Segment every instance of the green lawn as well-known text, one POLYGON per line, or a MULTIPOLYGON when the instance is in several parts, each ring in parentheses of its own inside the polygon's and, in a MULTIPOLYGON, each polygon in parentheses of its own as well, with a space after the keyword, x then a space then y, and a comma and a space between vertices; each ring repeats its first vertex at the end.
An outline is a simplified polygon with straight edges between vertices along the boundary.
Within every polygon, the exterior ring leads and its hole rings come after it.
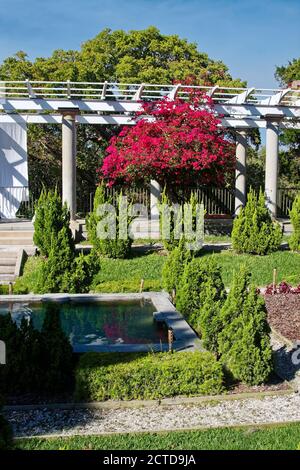
MULTIPOLYGON (((146 254, 141 253, 125 260, 105 258, 101 259, 101 269, 94 279, 92 291, 100 293, 103 292, 139 292, 141 279, 144 279, 144 291, 160 291, 162 287, 161 282, 161 273, 166 257, 161 254, 155 252, 146 254)), ((243 255, 239 255, 229 250, 224 250, 220 252, 202 251, 201 257, 215 256, 217 263, 221 266, 224 283, 228 287, 230 284, 234 271, 243 263, 247 265, 252 273, 253 282, 258 286, 264 286, 272 282, 273 273, 273 269, 276 268, 278 273, 278 282, 284 280, 294 285, 300 284, 300 254, 287 251, 279 251, 266 256, 243 255)), ((35 275, 35 270, 42 262, 40 258, 36 257, 30 257, 26 263, 24 271, 24 276, 17 280, 14 290, 15 293, 25 293, 31 291, 35 275)), ((0 293, 5 293, 8 288, 4 288, 0 293)))
POLYGON ((84 449, 107 450, 172 450, 176 449, 181 450, 295 450, 299 446, 300 440, 300 423, 286 425, 262 427, 225 428, 197 431, 184 431, 153 433, 129 434, 120 434, 104 436, 82 436, 58 438, 42 438, 24 439, 16 441, 16 446, 21 449, 30 450, 54 450, 58 449, 65 450, 80 450, 84 449))
POLYGON ((166 257, 156 253, 150 253, 123 260, 117 259, 111 259, 103 258, 101 261, 101 269, 94 281, 93 291, 98 292, 138 292, 140 287, 141 279, 144 279, 144 291, 161 291, 161 275, 162 267, 165 261, 166 257))
MULTIPOLYGON (((126 260, 121 260, 103 259, 101 263, 102 269, 96 278, 94 291, 99 292, 138 292, 141 278, 145 279, 145 285, 144 290, 161 290, 161 270, 166 258, 167 257, 154 253, 153 254, 145 255, 126 260)), ((300 284, 300 254, 294 253, 287 251, 279 251, 266 256, 242 255, 238 255, 228 249, 218 253, 206 252, 202 252, 202 256, 214 256, 222 269, 222 274, 225 285, 229 286, 233 276, 234 271, 242 264, 246 264, 252 273, 254 283, 258 286, 263 286, 272 282, 273 274, 273 269, 277 267, 278 277, 278 282, 284 280, 295 285, 300 284)))
POLYGON ((201 256, 214 256, 217 262, 221 267, 223 280, 226 286, 229 286, 233 276, 234 271, 242 264, 246 264, 252 274, 252 279, 255 285, 260 286, 264 286, 272 282, 273 274, 273 269, 276 268, 278 275, 278 282, 285 280, 286 281, 294 285, 298 285, 300 282, 300 254, 287 251, 278 251, 269 255, 264 256, 250 255, 238 255, 231 251, 225 250, 219 253, 205 253, 201 256))
MULTIPOLYGON (((210 235, 206 234, 204 238, 204 242, 207 243, 229 243, 231 242, 231 238, 230 235, 210 235)), ((284 234, 282 240, 284 242, 288 242, 289 240, 289 235, 284 234)))

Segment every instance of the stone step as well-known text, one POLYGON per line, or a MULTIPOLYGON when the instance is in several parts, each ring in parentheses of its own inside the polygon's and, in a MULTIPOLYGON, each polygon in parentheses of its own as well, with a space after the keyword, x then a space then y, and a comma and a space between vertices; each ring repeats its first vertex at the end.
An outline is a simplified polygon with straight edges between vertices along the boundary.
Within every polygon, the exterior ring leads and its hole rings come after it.
POLYGON ((1 267, 6 266, 15 266, 17 258, 17 256, 13 257, 1 257, 0 260, 0 272, 2 272, 1 269, 1 267))
POLYGON ((0 284, 6 284, 10 282, 13 282, 16 278, 17 277, 13 274, 0 274, 0 284))
POLYGON ((18 255, 19 254, 15 251, 10 249, 0 249, 0 264, 2 264, 2 261, 5 259, 16 260, 18 255))
POLYGON ((22 231, 9 230, 5 231, 3 230, 1 231, 0 232, 0 240, 7 238, 12 238, 10 237, 17 238, 29 238, 33 239, 33 231, 26 231, 22 230, 22 231))
POLYGON ((31 237, 15 238, 17 237, 5 238, 1 238, 0 236, 0 246, 16 246, 20 247, 29 246, 33 246, 33 241, 31 237))
POLYGON ((3 231, 33 231, 33 224, 30 222, 21 222, 23 223, 17 222, 2 222, 0 219, 0 233, 3 231))
POLYGON ((11 266, 5 265, 0 264, 0 271, 1 275, 4 274, 14 274, 15 272, 15 265, 9 265, 11 266))

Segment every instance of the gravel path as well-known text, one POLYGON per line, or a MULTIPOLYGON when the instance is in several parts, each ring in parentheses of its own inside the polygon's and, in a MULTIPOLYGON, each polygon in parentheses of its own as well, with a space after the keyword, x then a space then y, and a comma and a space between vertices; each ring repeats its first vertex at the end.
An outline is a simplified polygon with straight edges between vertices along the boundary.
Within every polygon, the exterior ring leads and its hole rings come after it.
POLYGON ((155 406, 142 408, 110 409, 48 410, 44 409, 24 411, 6 411, 6 416, 12 425, 16 437, 26 436, 59 434, 63 436, 126 432, 151 431, 196 428, 214 426, 220 426, 295 421, 300 421, 300 394, 294 394, 285 396, 273 396, 262 399, 250 399, 227 401, 201 406, 178 405, 169 407, 155 406))

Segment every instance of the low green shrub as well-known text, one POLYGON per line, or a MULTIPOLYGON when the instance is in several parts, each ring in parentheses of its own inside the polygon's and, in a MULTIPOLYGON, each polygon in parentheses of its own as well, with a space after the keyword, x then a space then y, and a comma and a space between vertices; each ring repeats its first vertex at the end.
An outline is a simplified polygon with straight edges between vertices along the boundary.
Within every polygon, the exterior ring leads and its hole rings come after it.
POLYGON ((217 394, 223 392, 223 373, 222 368, 212 353, 195 351, 197 352, 161 353, 151 353, 147 354, 139 353, 120 354, 116 353, 88 353, 81 356, 75 375, 76 379, 75 399, 79 401, 99 401, 111 399, 127 400, 138 399, 155 399, 180 395, 190 396, 208 394, 217 394))
POLYGON ((267 381, 273 369, 272 351, 270 343, 270 328, 267 321, 267 314, 263 297, 259 295, 253 285, 249 285, 250 281, 250 275, 243 266, 235 275, 229 294, 220 312, 219 319, 222 329, 218 338, 218 351, 221 356, 221 360, 226 366, 235 378, 244 382, 250 385, 258 385, 267 381))
POLYGON ((220 267, 218 266, 213 258, 208 259, 206 258, 194 258, 190 263, 186 264, 178 289, 176 299, 176 306, 180 311, 185 316, 192 327, 199 331, 201 311, 207 299, 211 297, 212 290, 214 293, 214 300, 224 300, 226 296, 224 285, 222 280, 220 267))
POLYGON ((240 253, 246 253, 264 255, 275 251, 279 249, 282 239, 282 231, 279 224, 272 220, 269 212, 265 204, 265 196, 261 190, 258 196, 251 188, 247 197, 246 207, 242 208, 238 216, 234 219, 232 234, 232 243, 233 249, 240 253))
POLYGON ((298 194, 295 199, 293 203, 292 209, 289 212, 290 217, 293 228, 293 232, 289 238, 289 245, 290 249, 296 251, 300 251, 300 194, 298 194))

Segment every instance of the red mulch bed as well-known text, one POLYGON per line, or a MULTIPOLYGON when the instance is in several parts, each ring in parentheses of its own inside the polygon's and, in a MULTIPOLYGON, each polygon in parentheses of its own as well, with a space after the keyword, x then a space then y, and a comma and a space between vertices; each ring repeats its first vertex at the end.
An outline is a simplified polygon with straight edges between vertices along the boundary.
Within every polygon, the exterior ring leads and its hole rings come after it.
POLYGON ((268 315, 268 320, 271 327, 283 336, 293 342, 300 339, 300 294, 277 294, 273 295, 265 295, 265 298, 268 315))

